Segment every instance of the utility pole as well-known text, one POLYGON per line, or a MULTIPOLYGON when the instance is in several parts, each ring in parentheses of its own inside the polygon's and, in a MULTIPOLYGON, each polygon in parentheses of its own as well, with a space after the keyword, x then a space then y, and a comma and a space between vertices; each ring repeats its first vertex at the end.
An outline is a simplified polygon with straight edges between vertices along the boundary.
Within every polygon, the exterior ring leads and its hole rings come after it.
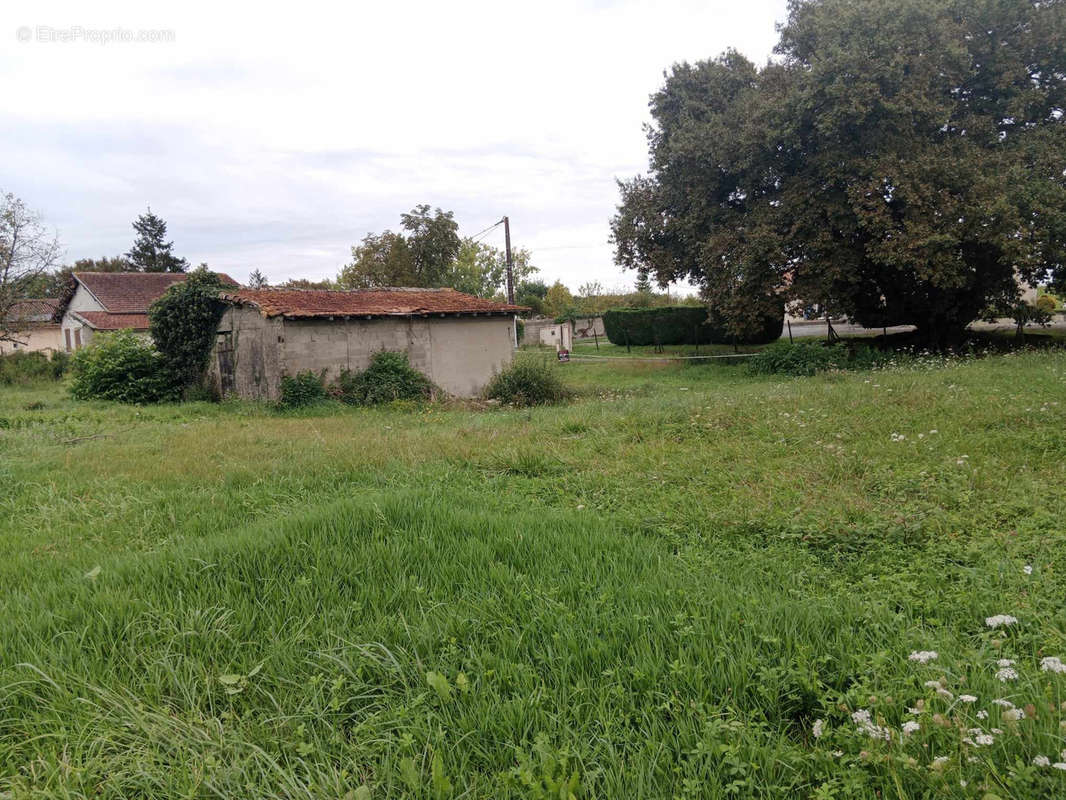
POLYGON ((513 275, 513 268, 511 247, 509 221, 509 217, 505 216, 502 219, 505 229, 506 270, 507 302, 513 306, 515 302, 513 275))

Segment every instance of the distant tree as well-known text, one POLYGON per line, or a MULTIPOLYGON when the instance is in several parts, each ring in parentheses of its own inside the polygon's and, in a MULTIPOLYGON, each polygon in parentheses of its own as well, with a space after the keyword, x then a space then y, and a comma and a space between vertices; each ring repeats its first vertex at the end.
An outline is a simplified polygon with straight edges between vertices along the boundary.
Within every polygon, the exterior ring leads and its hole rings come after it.
MULTIPOLYGON (((481 297, 494 297, 506 285, 506 257, 504 252, 487 244, 469 239, 463 239, 457 257, 448 270, 442 285, 481 297)), ((532 264, 530 251, 523 249, 512 251, 512 270, 516 284, 527 279, 530 275, 538 271, 532 264)))
POLYGON ((1066 272, 1066 184, 1061 155, 1066 148, 1066 3, 1022 0, 810 0, 792 2, 777 50, 781 58, 760 69, 734 51, 706 63, 676 65, 651 103, 650 174, 621 184, 621 204, 611 226, 619 264, 650 272, 661 286, 685 278, 699 286, 713 308, 741 329, 784 300, 816 304, 863 324, 913 323, 933 346, 949 345, 987 305, 1012 301, 1017 295, 1016 275, 1033 285, 1066 272))
POLYGON ((339 286, 336 282, 326 279, 318 281, 312 281, 308 279, 289 279, 276 288, 297 289, 328 290, 334 290, 340 288, 356 288, 354 287, 339 286))
POLYGON ((268 280, 264 274, 257 268, 250 273, 248 281, 248 288, 257 289, 267 288, 269 285, 268 280))
POLYGON ((458 255, 461 243, 458 234, 458 226, 451 212, 443 212, 439 207, 431 214, 429 205, 423 203, 401 217, 401 225, 407 233, 407 241, 414 267, 417 285, 431 287, 442 286, 450 266, 458 255))
POLYGON ((445 285, 450 271, 460 251, 461 243, 452 212, 444 212, 438 208, 431 213, 429 205, 422 204, 401 216, 401 227, 405 233, 398 233, 388 230, 381 234, 368 234, 360 244, 352 247, 352 261, 343 267, 336 282, 343 288, 368 288, 390 286, 440 287, 445 285))
POLYGON ((552 317, 556 317, 562 314, 575 305, 573 296, 567 287, 557 280, 547 291, 544 302, 544 313, 552 317))
POLYGON ((12 312, 15 303, 26 296, 27 288, 54 267, 59 258, 61 250, 57 235, 47 230, 42 223, 39 214, 28 209, 23 201, 10 193, 0 196, 0 341, 18 341, 18 325, 12 312))
POLYGON ((152 212, 150 207, 146 213, 139 216, 133 224, 137 237, 130 251, 125 254, 134 270, 145 272, 186 272, 189 263, 184 259, 174 256, 172 252, 173 241, 166 241, 167 226, 164 220, 152 212))
POLYGON ((381 234, 368 234, 359 245, 352 247, 352 261, 343 267, 337 279, 337 284, 345 289, 367 288, 389 286, 410 286, 417 285, 413 260, 405 237, 392 231, 386 231, 381 234))
POLYGON ((537 315, 544 313, 544 301, 547 295, 548 287, 543 281, 526 279, 518 282, 515 288, 516 304, 530 308, 532 314, 537 315))
POLYGON ((90 272, 119 272, 134 271, 134 265, 124 256, 118 255, 113 257, 102 257, 97 259, 89 258, 85 258, 77 259, 72 266, 73 271, 90 272))

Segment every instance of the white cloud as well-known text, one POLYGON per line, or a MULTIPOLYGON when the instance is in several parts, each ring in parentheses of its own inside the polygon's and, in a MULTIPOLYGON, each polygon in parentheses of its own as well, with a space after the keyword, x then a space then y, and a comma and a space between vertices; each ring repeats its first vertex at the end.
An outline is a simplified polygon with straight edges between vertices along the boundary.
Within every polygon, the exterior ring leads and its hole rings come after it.
POLYGON ((18 193, 58 228, 72 258, 116 253, 129 248, 132 221, 148 202, 168 221, 177 249, 194 263, 205 261, 242 279, 255 266, 272 278, 331 276, 348 256, 348 248, 368 232, 397 226, 400 213, 421 202, 455 211, 463 233, 474 233, 508 213, 516 246, 530 246, 546 280, 561 279, 572 287, 592 278, 612 287, 632 282, 612 264, 607 225, 618 199, 615 178, 632 176, 646 167, 647 100, 672 62, 711 57, 732 46, 759 62, 768 56, 785 13, 784 0, 665 2, 495 4, 491 3, 315 4, 235 7, 221 3, 154 6, 137 3, 15 3, 0 10, 0 36, 11 37, 0 50, 0 72, 5 78, 5 106, 0 122, 4 190, 18 193), (16 42, 21 26, 84 29, 166 29, 175 32, 172 43, 16 42))

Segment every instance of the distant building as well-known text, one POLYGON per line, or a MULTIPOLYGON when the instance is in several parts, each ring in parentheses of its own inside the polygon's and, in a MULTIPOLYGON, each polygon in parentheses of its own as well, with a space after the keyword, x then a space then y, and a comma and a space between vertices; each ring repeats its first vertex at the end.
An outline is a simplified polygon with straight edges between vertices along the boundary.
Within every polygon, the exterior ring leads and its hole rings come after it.
MULTIPOLYGON (((148 309, 152 302, 164 294, 170 286, 184 281, 188 276, 184 273, 97 272, 75 272, 73 292, 62 302, 60 311, 63 345, 68 352, 86 346, 96 332, 128 329, 146 333, 149 327, 148 309)), ((224 283, 236 287, 240 285, 227 275, 219 274, 224 283)))
POLYGON ((16 342, 0 341, 0 355, 18 351, 33 352, 37 351, 50 352, 63 349, 63 341, 60 325, 54 321, 57 312, 59 301, 53 298, 21 299, 12 306, 6 324, 15 334, 16 342))
POLYGON ((493 375, 511 363, 515 346, 515 316, 525 308, 475 297, 450 289, 390 288, 346 291, 246 288, 221 296, 229 306, 218 328, 216 343, 209 366, 209 377, 222 395, 264 400, 277 400, 282 376, 308 371, 323 374, 327 380, 335 380, 343 370, 358 371, 366 368, 373 354, 382 350, 407 352, 411 364, 449 394, 466 397, 479 395, 493 375))

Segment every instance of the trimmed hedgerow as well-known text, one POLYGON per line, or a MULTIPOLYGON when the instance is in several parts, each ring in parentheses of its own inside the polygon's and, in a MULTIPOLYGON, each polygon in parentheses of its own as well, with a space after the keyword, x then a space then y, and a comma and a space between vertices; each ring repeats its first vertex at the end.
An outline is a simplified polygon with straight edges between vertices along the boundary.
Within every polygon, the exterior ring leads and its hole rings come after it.
POLYGON ((152 403, 176 400, 180 393, 164 360, 151 342, 129 330, 112 333, 97 333, 89 346, 76 352, 71 363, 73 378, 70 391, 76 399, 102 399, 130 403, 152 403))
POLYGON ((737 337, 730 333, 723 318, 703 306, 671 306, 655 308, 621 308, 608 310, 603 316, 605 332, 609 341, 616 345, 685 345, 708 344, 738 344, 765 344, 776 340, 780 337, 783 325, 783 308, 765 316, 761 322, 743 336, 737 337))
POLYGON ((530 406, 552 404, 563 402, 572 394, 558 376, 547 360, 534 360, 530 359, 516 362, 493 377, 485 391, 486 397, 508 404, 518 406, 530 406))
POLYGON ((708 316, 706 306, 679 306, 654 308, 623 308, 611 309, 604 313, 603 318, 606 336, 612 344, 624 346, 693 344, 710 342, 701 331, 708 316))
POLYGON ((403 352, 382 351, 373 355, 366 370, 356 373, 344 370, 337 381, 336 396, 343 402, 354 405, 373 405, 400 400, 423 401, 432 398, 435 388, 427 377, 410 365, 408 355, 403 352))

